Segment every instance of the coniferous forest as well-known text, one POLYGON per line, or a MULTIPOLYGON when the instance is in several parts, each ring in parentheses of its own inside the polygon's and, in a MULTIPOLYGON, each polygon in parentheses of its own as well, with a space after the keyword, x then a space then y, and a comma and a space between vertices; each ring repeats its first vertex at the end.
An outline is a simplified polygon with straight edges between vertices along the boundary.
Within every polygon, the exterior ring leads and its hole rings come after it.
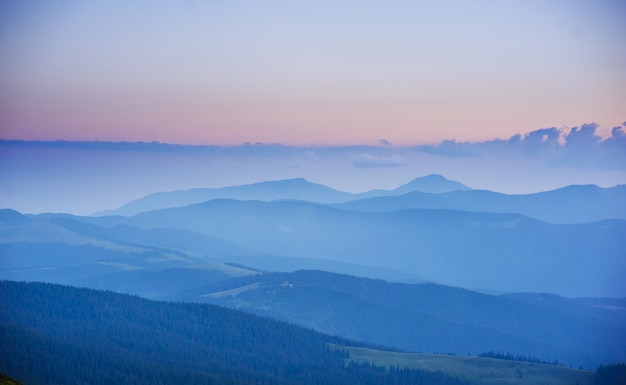
POLYGON ((393 368, 387 369, 369 364, 346 363, 347 353, 329 345, 355 343, 287 324, 211 305, 156 302, 122 294, 39 283, 20 283, 3 281, 0 285, 0 298, 3 305, 0 311, 0 372, 26 384, 108 384, 113 383, 136 384, 340 384, 462 384, 466 383, 440 372, 393 368))

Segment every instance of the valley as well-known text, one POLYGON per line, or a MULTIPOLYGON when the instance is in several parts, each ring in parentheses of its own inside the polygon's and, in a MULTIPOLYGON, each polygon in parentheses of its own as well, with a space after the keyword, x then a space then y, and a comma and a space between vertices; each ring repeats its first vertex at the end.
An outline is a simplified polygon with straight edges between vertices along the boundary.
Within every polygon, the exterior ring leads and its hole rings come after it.
MULTIPOLYGON (((623 282, 626 220, 620 210, 608 210, 626 195, 622 186, 604 189, 582 185, 522 197, 478 191, 438 176, 427 176, 393 190, 374 190, 359 196, 349 195, 298 179, 208 191, 218 198, 177 208, 169 193, 160 193, 127 206, 175 205, 126 215, 77 216, 66 214, 24 214, 8 209, 0 210, 0 280, 41 282, 117 292, 170 303, 205 304, 296 325, 318 333, 370 345, 343 348, 354 365, 372 364, 390 369, 407 368, 445 373, 456 380, 479 384, 516 383, 592 383, 592 373, 599 365, 626 362, 626 287, 623 282), (504 362, 476 356, 491 351, 535 358, 541 362, 558 362, 564 366, 504 362), (586 199, 595 203, 577 208, 586 199)), ((3 325, 28 340, 35 337, 18 321, 3 325)), ((187 196, 187 192, 175 192, 174 197, 187 196)))

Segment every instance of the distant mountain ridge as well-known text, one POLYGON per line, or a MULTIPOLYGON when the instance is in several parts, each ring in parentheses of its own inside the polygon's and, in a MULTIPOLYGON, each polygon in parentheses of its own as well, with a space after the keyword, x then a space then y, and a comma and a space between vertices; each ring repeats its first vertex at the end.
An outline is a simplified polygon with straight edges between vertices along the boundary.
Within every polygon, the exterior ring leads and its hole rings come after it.
POLYGON ((395 196, 413 192, 430 193, 434 194, 455 191, 461 191, 472 190, 471 188, 459 182, 450 180, 439 174, 432 174, 415 179, 392 190, 374 190, 367 192, 357 194, 356 198, 359 199, 371 197, 395 196))
POLYGON ((118 209, 93 214, 98 216, 111 215, 131 216, 142 212, 171 207, 180 207, 215 199, 258 200, 263 201, 284 200, 299 200, 323 203, 340 203, 365 197, 398 195, 413 191, 430 192, 434 193, 452 191, 459 189, 464 190, 470 189, 461 183, 449 180, 440 175, 432 174, 412 181, 393 190, 374 190, 365 193, 355 194, 341 191, 300 178, 262 182, 244 185, 218 188, 201 188, 154 193, 126 204, 118 209))
MULTIPOLYGON (((79 268, 105 266, 115 272, 115 265, 143 269, 160 266, 179 268, 205 261, 209 263, 224 261, 246 264, 257 269, 275 271, 309 268, 343 272, 357 272, 366 276, 396 280, 428 281, 480 290, 500 292, 543 291, 568 296, 625 296, 626 288, 623 284, 626 222, 623 217, 626 187, 569 186, 558 190, 528 195, 509 195, 477 190, 459 190, 437 194, 413 192, 402 195, 355 200, 338 205, 299 200, 252 200, 212 199, 191 205, 147 211, 133 216, 76 217, 65 214, 48 214, 25 216, 10 210, 0 212, 1 247, 9 256, 22 255, 24 261, 33 260, 35 252, 45 255, 44 243, 55 244, 54 249, 67 255, 100 255, 119 262, 101 264, 101 258, 79 268), (551 222, 536 220, 534 216, 551 222)), ((336 191, 301 179, 233 187, 250 193, 283 191, 283 196, 316 190, 336 196, 336 191)), ((438 183, 447 181, 443 177, 429 176, 410 183, 414 185, 430 180, 438 183)), ((48 275, 55 272, 39 264, 37 272, 48 275)), ((22 266, 19 274, 33 274, 26 266, 22 266)), ((78 275, 59 272, 58 277, 78 275)), ((415 187, 399 187, 396 192, 415 187)), ((19 279, 13 271, 9 276, 19 279)))
POLYGON ((201 188, 154 193, 126 204, 118 209, 95 213, 94 216, 109 216, 114 215, 131 216, 154 210, 177 207, 183 207, 216 199, 249 200, 269 202, 279 200, 305 201, 335 206, 339 208, 369 212, 379 212, 412 209, 440 209, 466 211, 520 214, 551 223, 568 224, 578 224, 609 219, 626 219, 626 185, 604 188, 593 185, 572 185, 553 190, 528 194, 506 194, 485 190, 474 190, 458 182, 449 180, 440 175, 432 174, 411 181, 392 190, 374 190, 357 194, 336 190, 326 186, 310 182, 302 178, 263 182, 246 185, 217 188, 201 188))
POLYGON ((608 188, 602 188, 595 185, 573 185, 550 191, 528 194, 505 194, 484 190, 457 190, 435 194, 416 191, 397 196, 381 196, 352 201, 336 205, 337 207, 363 211, 374 211, 379 212, 412 209, 444 209, 500 213, 517 213, 551 223, 582 223, 591 222, 614 218, 621 219, 626 219, 626 185, 619 185, 608 188))

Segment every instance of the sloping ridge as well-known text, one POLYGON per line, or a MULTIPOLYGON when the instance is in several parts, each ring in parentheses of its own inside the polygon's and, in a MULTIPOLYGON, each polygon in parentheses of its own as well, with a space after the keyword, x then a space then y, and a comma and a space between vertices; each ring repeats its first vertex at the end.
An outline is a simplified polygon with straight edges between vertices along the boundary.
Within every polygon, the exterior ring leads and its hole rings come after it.
POLYGON ((568 296, 621 296, 624 292, 619 275, 625 273, 620 258, 626 248, 626 239, 620 236, 626 227, 626 220, 616 220, 574 225, 549 224, 517 214, 501 214, 447 210, 414 209, 389 212, 368 212, 338 209, 314 203, 280 201, 274 202, 215 200, 191 206, 152 211, 129 218, 119 218, 120 224, 148 228, 169 226, 195 231, 271 255, 310 258, 321 258, 349 263, 400 269, 436 282, 463 287, 497 290, 502 292, 521 291, 546 291, 568 296), (541 266, 541 274, 537 274, 537 266, 541 266))
POLYGON ((286 199, 309 201, 324 203, 339 203, 353 199, 353 194, 337 190, 318 184, 314 183, 302 178, 261 182, 252 184, 219 188, 201 188, 155 193, 128 203, 118 209, 94 214, 98 216, 109 215, 116 215, 131 216, 143 212, 164 208, 185 206, 210 200, 219 199, 253 200, 268 201, 286 199))
POLYGON ((27 384, 101 384, 122 383, 145 384, 163 383, 200 384, 214 383, 239 385, 260 383, 290 385, 314 383, 322 385, 349 383, 403 384, 434 383, 461 385, 465 383, 438 373, 421 372, 391 373, 369 365, 345 365, 345 352, 329 348, 329 344, 364 346, 364 345, 281 322, 211 305, 156 302, 122 294, 39 283, 23 283, 0 281, 0 336, 2 340, 0 347, 0 372, 6 373, 27 384))
POLYGON ((481 294, 467 290, 432 284, 400 284, 317 271, 299 271, 292 273, 274 273, 233 279, 198 288, 181 295, 178 299, 193 301, 199 300, 234 307, 313 328, 328 333, 411 351, 465 354, 477 354, 491 350, 522 355, 530 355, 552 363, 556 359, 567 364, 592 368, 604 362, 617 362, 626 359, 626 353, 620 349, 626 341, 626 328, 617 326, 624 312, 611 315, 603 309, 589 307, 585 301, 570 300, 569 311, 564 311, 559 307, 543 306, 504 297, 481 294), (206 294, 223 292, 243 287, 248 289, 232 296, 212 297, 206 294), (586 317, 580 317, 581 311, 585 311, 586 317))
POLYGON ((455 181, 451 181, 440 175, 433 174, 423 177, 417 178, 393 190, 373 190, 359 194, 354 194, 338 190, 300 178, 255 183, 251 184, 218 188, 200 188, 154 193, 128 203, 117 209, 95 213, 94 216, 116 215, 131 216, 139 213, 163 208, 180 207, 211 200, 218 199, 253 200, 265 201, 282 200, 297 200, 321 203, 341 203, 360 198, 379 196, 398 195, 413 191, 436 193, 460 190, 469 190, 467 186, 455 181))
POLYGON ((461 190, 471 190, 471 188, 459 182, 450 180, 439 174, 431 174, 424 177, 414 179, 408 183, 400 186, 392 191, 396 194, 402 194, 415 191, 433 193, 440 193, 461 190))
POLYGON ((459 182, 450 180, 439 174, 431 174, 426 176, 413 179, 413 180, 394 189, 388 190, 377 189, 362 193, 356 195, 355 199, 361 199, 378 197, 397 196, 412 192, 429 193, 435 194, 460 190, 471 190, 471 188, 459 182))
POLYGON ((573 185, 550 191, 530 194, 505 194, 484 190, 459 190, 434 194, 416 191, 396 196, 382 196, 351 201, 335 206, 342 208, 365 211, 392 211, 410 209, 444 209, 501 213, 517 213, 552 223, 580 223, 593 222, 608 219, 626 219, 626 185, 620 185, 609 188, 603 188, 593 185, 573 185))

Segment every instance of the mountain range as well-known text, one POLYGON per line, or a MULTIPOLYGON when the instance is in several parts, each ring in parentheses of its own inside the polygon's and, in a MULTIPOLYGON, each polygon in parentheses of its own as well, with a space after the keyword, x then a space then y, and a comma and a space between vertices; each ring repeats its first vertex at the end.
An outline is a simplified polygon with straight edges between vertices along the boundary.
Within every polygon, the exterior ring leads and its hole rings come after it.
MULTIPOLYGON (((458 190, 464 185, 430 174, 380 196, 330 204, 298 200, 263 200, 282 195, 315 198, 322 201, 337 191, 301 179, 227 188, 220 193, 237 191, 256 200, 215 199, 186 206, 147 211, 131 216, 78 217, 64 214, 23 215, 6 209, 1 216, 2 246, 8 259, 0 273, 11 276, 42 274, 49 278, 57 270, 23 265, 29 260, 45 263, 60 254, 62 259, 77 254, 90 256, 116 255, 113 262, 101 263, 96 267, 112 271, 144 269, 147 261, 159 261, 158 266, 176 268, 203 263, 236 263, 263 270, 286 271, 317 269, 402 281, 426 281, 494 292, 551 292, 567 296, 625 296, 626 290, 621 278, 626 272, 623 260, 626 242, 622 236, 626 225, 622 201, 626 201, 626 187, 571 186, 557 190, 527 195, 509 195, 477 190, 458 190), (8 268, 15 255, 21 255, 22 270, 8 268), (440 193, 410 192, 403 195, 392 195, 417 188, 444 191, 440 193), (131 255, 144 255, 143 262, 121 263, 131 255), (59 251, 43 257, 46 248, 59 251), (147 258, 150 253, 161 256, 147 258)), ((97 265, 73 265, 74 271, 97 265)), ((78 280, 90 275, 75 273, 70 276, 78 280)))
POLYGON ((370 212, 340 209, 315 203, 290 201, 259 202, 255 201, 215 200, 179 208, 156 210, 128 217, 83 218, 101 226, 125 225, 145 229, 167 227, 200 233, 270 255, 329 260, 352 264, 397 269, 439 283, 477 289, 488 289, 506 292, 517 291, 547 291, 569 296, 620 296, 626 294, 621 278, 626 272, 622 262, 626 241, 621 235, 626 229, 626 221, 617 219, 581 224, 551 224, 520 215, 444 210, 413 209, 387 212, 370 212))
MULTIPOLYGON (((68 262, 75 254, 87 265, 73 264, 71 269, 88 268, 129 270, 144 266, 178 267, 210 262, 246 263, 250 267, 267 268, 273 257, 287 258, 293 269, 327 267, 334 271, 332 264, 369 267, 370 272, 379 268, 402 273, 387 278, 427 280, 449 285, 502 292, 528 291, 551 292, 568 296, 624 296, 626 292, 622 278, 626 274, 623 259, 626 241, 621 235, 626 229, 626 221, 617 219, 576 225, 550 224, 519 215, 419 209, 384 212, 368 212, 340 209, 315 203, 287 201, 264 202, 252 201, 215 200, 185 207, 157 210, 130 217, 69 217, 50 214, 34 216, 6 215, 2 226, 5 261, 3 270, 7 278, 24 273, 50 275, 57 271, 48 267, 57 259, 68 262), (25 265, 20 269, 11 268, 13 263, 25 265), (29 260, 41 268, 25 264, 29 260), (313 260, 320 261, 316 266, 308 263, 313 260), (101 262, 107 254, 109 262, 101 262)), ((280 265, 270 270, 280 271, 280 265)))
POLYGON ((200 188, 167 192, 158 192, 128 203, 117 209, 93 214, 98 216, 109 215, 117 215, 130 216, 143 212, 162 208, 179 207, 216 199, 255 200, 268 201, 285 199, 311 201, 321 203, 339 203, 356 199, 380 196, 393 196, 415 191, 437 193, 459 190, 470 190, 467 186, 455 181, 451 181, 438 174, 432 174, 414 180, 393 190, 373 190, 369 192, 358 194, 354 194, 333 189, 329 187, 307 181, 301 178, 276 181, 261 182, 247 185, 218 188, 200 188))
POLYGON ((593 185, 573 185, 554 190, 528 194, 506 194, 485 190, 474 190, 456 181, 451 181, 440 175, 432 174, 411 181, 392 190, 374 190, 357 194, 340 191, 301 178, 257 183, 247 185, 218 188, 202 188, 154 193, 128 203, 117 209, 96 213, 95 216, 110 216, 114 215, 131 216, 144 212, 165 208, 182 207, 217 199, 273 201, 278 200, 294 200, 307 201, 325 204, 335 204, 335 207, 363 211, 393 211, 418 208, 425 209, 449 209, 454 210, 520 214, 551 223, 582 223, 598 221, 605 219, 626 219, 626 205, 622 204, 626 199, 626 185, 619 185, 609 188, 603 188, 593 185))
POLYGON ((625 360, 621 347, 625 346, 626 242, 625 186, 602 188, 595 186, 570 186, 537 194, 510 195, 472 189, 434 174, 391 190, 375 190, 361 194, 345 193, 299 179, 199 191, 195 199, 218 196, 187 205, 192 190, 152 195, 121 208, 118 215, 76 216, 65 214, 26 215, 10 209, 0 210, 0 280, 38 281, 130 293, 157 300, 210 303, 240 309, 344 337, 411 351, 465 354, 493 350, 592 367, 601 363, 625 360))
POLYGON ((417 208, 424 209, 445 209, 499 213, 517 213, 551 223, 581 223, 599 221, 611 218, 626 219, 626 185, 620 185, 609 188, 603 188, 593 185, 574 185, 555 190, 530 194, 505 194, 484 190, 458 190, 434 194, 416 191, 407 193, 400 196, 375 197, 367 199, 354 200, 335 206, 342 208, 365 211, 392 211, 417 208))

